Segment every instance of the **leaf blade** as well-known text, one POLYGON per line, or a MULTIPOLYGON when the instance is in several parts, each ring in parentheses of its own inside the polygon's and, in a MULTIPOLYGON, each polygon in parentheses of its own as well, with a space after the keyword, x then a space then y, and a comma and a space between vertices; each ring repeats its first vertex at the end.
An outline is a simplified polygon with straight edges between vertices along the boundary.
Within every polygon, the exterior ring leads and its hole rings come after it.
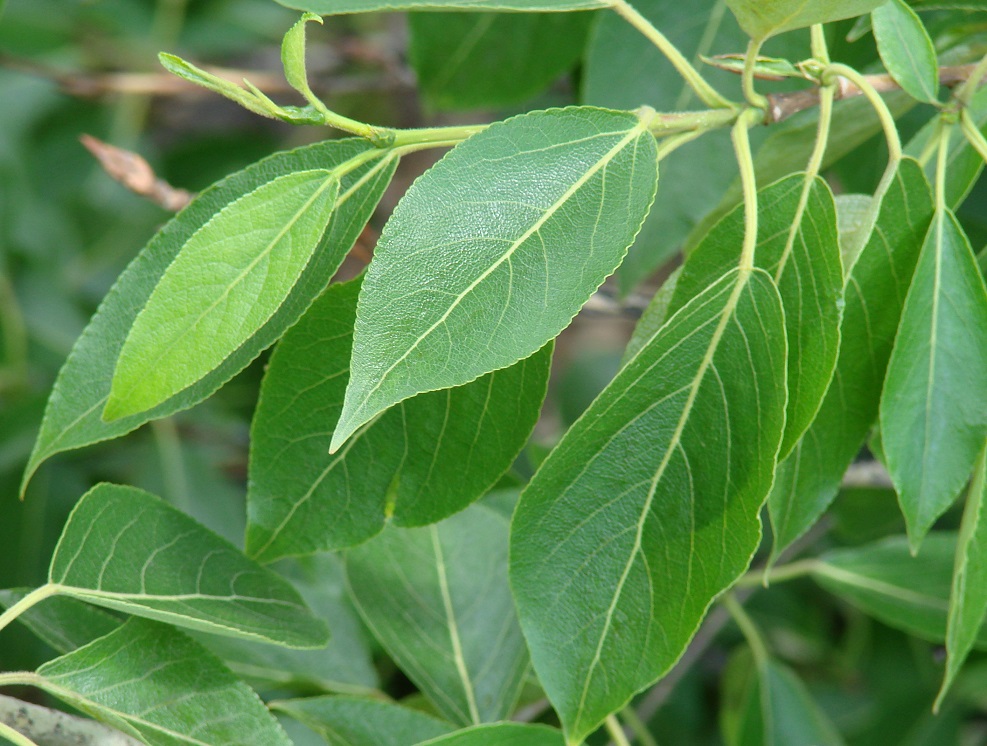
POLYGON ((889 0, 872 11, 873 30, 881 57, 887 70, 899 85, 915 99, 928 103, 938 103, 939 78, 938 63, 934 45, 918 15, 902 0, 889 0))
POLYGON ((727 0, 727 4, 733 12, 741 26, 753 39, 763 40, 778 33, 866 14, 887 0, 727 0))

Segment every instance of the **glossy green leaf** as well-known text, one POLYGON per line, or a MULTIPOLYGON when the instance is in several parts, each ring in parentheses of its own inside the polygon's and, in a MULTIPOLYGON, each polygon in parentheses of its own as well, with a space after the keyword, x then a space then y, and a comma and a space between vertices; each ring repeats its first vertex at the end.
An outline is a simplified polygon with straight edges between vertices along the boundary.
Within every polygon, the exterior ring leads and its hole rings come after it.
POLYGON ((511 713, 528 666, 528 656, 512 603, 507 574, 508 525, 503 516, 481 505, 475 505, 439 524, 417 529, 387 528, 379 537, 347 553, 347 577, 352 597, 365 622, 396 663, 448 719, 463 725, 503 719, 511 713))
MULTIPOLYGON (((834 201, 828 186, 818 177, 807 185, 803 174, 795 174, 761 189, 758 196, 758 239, 754 263, 771 274, 777 283, 784 307, 788 345, 788 377, 789 393, 785 431, 779 458, 786 456, 812 421, 829 386, 838 355, 843 289, 843 274, 834 201)), ((671 314, 738 263, 745 230, 744 209, 739 205, 710 231, 690 255, 677 282, 670 309, 671 314)))
POLYGON ((324 142, 271 156, 206 189, 159 232, 120 276, 74 347, 59 374, 47 406, 40 431, 22 481, 22 490, 39 465, 54 454, 124 435, 148 421, 188 408, 208 397, 281 336, 295 322, 328 283, 375 208, 394 171, 397 159, 363 140, 349 139, 324 142), (160 279, 181 248, 205 224, 225 206, 285 173, 315 169, 332 169, 372 150, 376 157, 341 178, 340 193, 328 228, 302 277, 271 319, 215 369, 189 388, 150 411, 105 424, 99 417, 109 393, 115 363, 130 328, 160 279))
POLYGON ((517 13, 412 13, 409 18, 409 59, 415 71, 419 89, 431 106, 442 109, 464 109, 516 105, 529 100, 574 66, 582 56, 593 14, 585 13, 522 14, 517 13))
POLYGON ((894 80, 910 95, 918 100, 935 104, 938 100, 939 75, 938 64, 935 48, 920 18, 903 0, 888 0, 884 4, 874 9, 872 14, 873 30, 882 61, 894 80))
POLYGON ((840 349, 835 374, 815 419, 787 459, 780 464, 768 506, 774 534, 773 558, 814 523, 836 496, 844 473, 857 454, 877 416, 879 397, 909 283, 933 212, 932 194, 919 165, 909 158, 901 161, 896 175, 882 201, 873 233, 849 271, 846 285, 840 349))
MULTIPOLYGON (((886 624, 921 638, 941 644, 946 638, 947 616, 957 537, 954 533, 932 532, 926 537, 918 556, 911 556, 906 536, 896 536, 859 548, 836 550, 821 556, 813 568, 812 575, 823 587, 886 624)), ((977 647, 987 646, 987 629, 981 627, 977 635, 977 647)))
POLYGON ((445 10, 472 11, 493 10, 519 12, 559 12, 610 7, 610 0, 276 0, 281 4, 290 8, 326 15, 406 10, 445 10))
POLYGON ((52 558, 48 579, 56 591, 97 605, 207 631, 272 642, 292 647, 322 647, 328 639, 325 623, 313 616, 295 590, 282 577, 250 560, 230 544, 154 496, 136 488, 101 483, 81 498, 70 516, 52 558))
POLYGON ((534 428, 545 395, 551 358, 551 343, 532 357, 454 389, 424 394, 401 403, 356 435, 335 456, 328 453, 331 431, 341 412, 347 381, 359 281, 331 286, 281 342, 270 361, 252 428, 246 552, 264 562, 283 556, 353 546, 381 532, 388 517, 397 525, 423 525, 443 519, 481 497, 510 467, 534 428))
POLYGON ((987 289, 968 241, 954 215, 947 210, 937 212, 925 240, 905 303, 881 398, 880 419, 883 446, 887 467, 897 490, 913 550, 917 550, 923 536, 939 516, 951 505, 967 481, 987 434, 987 289))
POLYGON ((987 496, 987 444, 980 454, 968 495, 958 539, 953 574, 946 634, 947 660, 943 682, 936 701, 936 709, 940 705, 974 644, 987 612, 987 522, 983 513, 987 496))
POLYGON ((120 628, 86 646, 43 665, 37 671, 36 685, 74 707, 152 746, 175 746, 179 744, 222 746, 292 746, 286 735, 254 692, 236 678, 202 647, 178 631, 166 625, 142 619, 132 619, 120 628))
POLYGON ((448 734, 455 730, 453 725, 419 711, 378 699, 332 696, 278 701, 271 703, 271 708, 297 719, 324 737, 328 743, 349 746, 414 746, 424 741, 448 734))
POLYGON ((554 338, 622 259, 642 223, 654 198, 657 176, 656 144, 646 120, 625 112, 576 107, 524 114, 495 124, 460 144, 414 183, 397 206, 384 229, 361 291, 354 335, 350 382, 331 446, 334 452, 362 425, 387 408, 418 393, 457 386, 528 357, 554 338))
MULTIPOLYGON (((120 619, 105 611, 73 598, 56 596, 26 610, 16 618, 26 626, 39 638, 59 653, 68 653, 93 641, 113 631, 123 623, 120 619)), ((0 605, 8 608, 25 597, 30 589, 12 589, 0 591, 0 605)))
POLYGON ((885 0, 726 0, 727 5, 737 18, 740 25, 751 38, 762 40, 782 32, 857 16, 870 12, 885 2, 885 0))
POLYGON ((202 378, 255 334, 280 307, 311 258, 326 227, 336 199, 339 183, 332 171, 314 170, 284 175, 229 204, 190 238, 168 269, 136 318, 121 350, 102 417, 108 421, 152 409, 202 378))
POLYGON ((562 733, 547 726, 515 723, 498 723, 487 725, 481 725, 468 728, 424 742, 418 746, 565 746, 562 733))
POLYGON ((761 537, 759 511, 769 489, 784 425, 786 356, 783 310, 776 288, 767 273, 757 269, 747 273, 734 269, 676 313, 636 355, 563 438, 524 491, 514 515, 511 538, 511 580, 517 606, 538 677, 563 722, 569 742, 576 743, 674 664, 697 629, 711 601, 746 569, 761 537))
POLYGON ((724 700, 720 716, 724 740, 727 746, 764 746, 768 745, 789 746, 838 746, 844 742, 835 727, 812 699, 805 686, 790 668, 774 660, 755 661, 746 647, 730 659, 724 673, 723 696, 724 700))

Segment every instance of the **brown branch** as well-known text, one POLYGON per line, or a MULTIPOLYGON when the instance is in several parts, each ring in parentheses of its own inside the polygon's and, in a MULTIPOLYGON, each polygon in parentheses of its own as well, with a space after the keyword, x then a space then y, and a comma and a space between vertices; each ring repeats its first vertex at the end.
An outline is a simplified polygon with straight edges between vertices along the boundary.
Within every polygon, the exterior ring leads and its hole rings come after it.
POLYGON ((176 188, 156 176, 153 170, 144 158, 137 154, 108 144, 86 133, 79 137, 82 143, 97 159, 107 174, 136 194, 142 196, 169 211, 178 211, 188 204, 193 196, 189 191, 176 188))

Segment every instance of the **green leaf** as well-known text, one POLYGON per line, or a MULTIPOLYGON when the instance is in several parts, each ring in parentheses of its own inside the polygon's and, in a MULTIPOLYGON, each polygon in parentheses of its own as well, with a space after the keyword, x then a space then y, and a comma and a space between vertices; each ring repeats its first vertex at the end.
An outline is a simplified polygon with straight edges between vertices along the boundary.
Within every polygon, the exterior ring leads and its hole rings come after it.
POLYGON ((628 343, 621 361, 622 366, 635 356, 665 323, 670 315, 671 302, 675 292, 677 281, 682 271, 681 265, 672 272, 652 298, 634 329, 632 336, 628 343))
MULTIPOLYGON (((120 619, 102 610, 73 598, 56 596, 45 600, 45 602, 26 609, 17 619, 30 629, 35 635, 59 653, 68 653, 93 641, 111 632, 123 623, 120 619)), ((8 608, 25 597, 30 589, 0 590, 0 605, 8 608)))
POLYGON ((873 196, 862 194, 841 194, 834 197, 837 213, 837 221, 839 233, 839 240, 845 269, 852 267, 868 239, 872 224, 873 196))
POLYGON ((957 544, 953 574, 946 634, 947 659, 943 682, 936 700, 935 709, 939 707, 974 644, 987 612, 987 523, 983 514, 985 499, 987 495, 987 444, 981 452, 968 495, 957 544))
POLYGON ((448 719, 462 725, 502 719, 511 713, 528 666, 528 656, 512 603, 507 574, 508 525, 504 517, 481 505, 475 505, 437 525, 416 529, 387 528, 379 537, 347 553, 347 577, 352 598, 368 626, 395 662, 448 719))
POLYGON ((880 417, 883 448, 889 472, 897 489, 913 552, 936 519, 950 506, 967 481, 987 434, 987 293, 968 239, 953 214, 947 210, 937 212, 925 240, 905 303, 881 398, 880 417))
MULTIPOLYGON (((860 548, 836 550, 821 556, 812 571, 813 578, 825 588, 864 612, 888 625, 924 639, 941 644, 946 639, 947 615, 956 544, 956 534, 943 532, 931 532, 926 538, 918 556, 911 556, 906 536, 894 536, 860 548)), ((980 627, 976 643, 978 647, 987 647, 987 629, 980 627)))
POLYGON ((764 271, 732 271, 677 312, 631 360, 563 438, 526 488, 515 512, 511 538, 511 583, 537 675, 564 724, 569 743, 576 743, 674 664, 698 627, 711 601, 745 570, 761 538, 759 511, 769 489, 784 425, 786 350, 783 313, 776 287, 764 271))
POLYGON ((515 723, 498 723, 496 724, 475 726, 419 744, 419 746, 566 746, 560 731, 546 726, 515 723))
POLYGON ((939 74, 938 61, 934 45, 918 15, 902 0, 889 0, 872 11, 873 30, 882 61, 894 80, 910 95, 918 100, 930 103, 938 103, 939 74))
POLYGON ((282 62, 286 80, 293 88, 307 98, 311 96, 307 75, 305 55, 306 45, 306 26, 308 22, 324 23, 320 16, 306 12, 284 36, 281 49, 282 62))
POLYGON ((154 496, 136 488, 101 483, 84 495, 71 513, 52 558, 48 580, 57 592, 105 607, 202 630, 272 642, 298 648, 325 646, 328 636, 324 622, 313 616, 292 586, 275 573, 253 562, 224 540, 154 496))
POLYGON ((880 393, 908 287, 933 211, 933 198, 920 166, 912 159, 903 159, 880 207, 874 230, 848 274, 838 360, 834 377, 812 424, 787 459, 780 464, 768 506, 774 535, 773 558, 816 521, 837 494, 843 474, 856 456, 876 418, 880 393))
POLYGON ((103 418, 109 421, 149 410, 179 393, 219 366, 273 316, 298 280, 317 247, 335 203, 339 184, 335 175, 329 170, 310 170, 281 176, 226 206, 191 237, 165 273, 136 318, 120 352, 103 418))
POLYGON ((724 672, 723 695, 724 702, 720 717, 724 740, 727 746, 763 746, 767 744, 789 745, 838 746, 844 742, 835 727, 812 699, 810 694, 794 672, 784 665, 771 659, 755 662, 748 649, 744 648, 731 658, 724 672))
POLYGON ((316 296, 322 292, 371 215, 393 173, 397 158, 359 138, 328 141, 275 155, 254 164, 205 190, 151 240, 116 282, 72 350, 55 383, 35 446, 22 481, 22 492, 37 467, 52 455, 120 436, 153 419, 167 416, 204 400, 248 364, 295 323, 316 296), (108 396, 115 363, 126 336, 164 272, 187 241, 222 208, 285 173, 315 169, 333 169, 360 155, 365 157, 374 152, 366 164, 341 177, 340 193, 329 226, 303 276, 271 319, 217 368, 186 390, 148 412, 106 423, 99 416, 108 396))
POLYGON ((735 15, 740 25, 748 35, 757 40, 762 40, 778 33, 857 16, 870 12, 885 2, 885 0, 726 0, 727 5, 735 15))
POLYGON ((356 429, 387 408, 418 393, 457 386, 528 357, 556 336, 621 260, 643 222, 654 197, 657 178, 656 144, 646 120, 629 113, 577 107, 524 114, 495 124, 459 145, 414 183, 398 205, 384 229, 361 290, 346 397, 330 448, 335 452, 356 429))
POLYGON ((256 694, 236 678, 202 647, 169 626, 146 620, 132 619, 118 629, 86 646, 41 666, 37 672, 39 687, 76 708, 152 746, 174 746, 178 744, 246 746, 290 746, 290 741, 256 694))
POLYGON ((321 735, 329 744, 344 744, 348 746, 413 746, 427 740, 453 732, 454 726, 422 712, 382 700, 334 696, 276 701, 271 703, 272 708, 298 720, 321 735))
POLYGON ((409 18, 410 41, 409 57, 416 74, 419 89, 431 106, 442 109, 462 109, 509 106, 523 103, 542 91, 577 63, 583 53, 593 13, 522 14, 514 13, 412 13, 409 18))
POLYGON ((276 113, 266 103, 255 94, 230 81, 207 72, 177 56, 161 52, 158 56, 160 64, 169 72, 184 80, 203 87, 227 98, 256 114, 267 117, 276 118, 276 113))
POLYGON ((530 12, 558 12, 609 7, 611 3, 607 0, 276 0, 281 4, 290 8, 325 15, 406 10, 449 10, 472 11, 492 10, 530 12))
MULTIPOLYGON (((778 458, 786 457, 812 421, 830 384, 839 349, 839 331, 843 298, 843 274, 834 201, 827 184, 819 176, 807 185, 804 174, 794 174, 760 190, 758 198, 758 239, 754 263, 773 276, 782 298, 788 343, 788 375, 789 393, 785 433, 778 458)), ((717 224, 690 255, 677 282, 670 308, 671 314, 737 264, 745 232, 744 208, 740 205, 717 224)))
POLYGON ((331 431, 339 416, 347 383, 359 281, 331 286, 281 342, 269 362, 252 428, 246 552, 263 563, 282 556, 354 546, 381 532, 388 517, 397 525, 425 525, 442 519, 480 498, 510 467, 533 430, 545 395, 551 359, 551 343, 532 357, 454 389, 420 395, 402 403, 365 428, 336 455, 328 455, 331 431))

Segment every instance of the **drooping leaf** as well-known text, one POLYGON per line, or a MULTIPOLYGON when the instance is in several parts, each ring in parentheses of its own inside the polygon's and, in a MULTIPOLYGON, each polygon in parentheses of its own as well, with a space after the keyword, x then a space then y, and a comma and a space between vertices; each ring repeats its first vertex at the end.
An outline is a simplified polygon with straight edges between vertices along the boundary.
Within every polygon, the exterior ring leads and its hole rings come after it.
MULTIPOLYGON (((941 643, 946 639, 950 587, 957 537, 954 533, 932 532, 926 537, 918 556, 911 556, 906 536, 899 535, 859 548, 836 550, 821 556, 813 568, 812 575, 819 584, 885 624, 932 642, 941 643)), ((987 647, 987 629, 980 626, 975 644, 979 647, 987 647)))
POLYGON ((179 393, 216 368, 271 318, 291 291, 314 252, 328 222, 338 193, 338 178, 329 170, 310 170, 281 176, 226 206, 192 236, 169 267, 137 316, 121 350, 102 417, 107 421, 147 411, 179 393))
POLYGON ((887 70, 898 84, 915 99, 929 103, 936 103, 938 99, 939 78, 938 61, 934 45, 918 15, 902 0, 889 0, 872 11, 873 30, 881 58, 887 70))
POLYGON ((871 211, 874 198, 870 195, 858 194, 841 194, 834 197, 837 213, 837 221, 839 233, 839 239, 845 271, 852 267, 869 237, 869 232, 872 227, 871 222, 871 211))
POLYGON ((733 12, 742 28, 754 39, 762 40, 782 32, 857 16, 870 12, 885 2, 885 0, 726 0, 727 5, 733 12))
MULTIPOLYGON (((24 624, 39 638, 59 653, 67 653, 87 644, 119 627, 123 622, 107 612, 73 598, 55 596, 26 610, 16 618, 24 624)), ((0 605, 8 608, 25 597, 30 589, 20 589, 0 590, 0 605)))
POLYGON ((353 546, 379 533, 389 517, 398 525, 422 525, 440 520, 480 498, 513 463, 536 423, 547 384, 551 355, 551 343, 532 357, 454 389, 424 394, 399 404, 352 439, 339 454, 328 454, 331 432, 341 410, 347 382, 359 281, 331 286, 281 342, 270 361, 252 428, 246 552, 263 563, 287 555, 353 546))
POLYGON ((881 434, 887 466, 898 493, 913 551, 936 519, 951 505, 967 480, 987 435, 987 290, 966 236, 952 212, 943 209, 932 219, 905 303, 898 332, 888 366, 880 407, 881 434))
POLYGON ((508 525, 506 519, 482 505, 475 505, 439 524, 417 529, 387 528, 379 537, 347 553, 347 576, 351 595, 366 623, 396 663, 449 720, 463 725, 504 719, 511 713, 529 663, 524 642, 516 617, 507 578, 508 525))
POLYGON ((69 518, 54 553, 49 572, 49 583, 56 586, 57 592, 98 605, 201 630, 272 642, 292 647, 323 647, 328 639, 325 623, 313 616, 292 586, 278 575, 247 558, 232 545, 151 494, 132 487, 99 484, 81 498, 69 518))
POLYGON ((335 452, 354 431, 386 408, 418 393, 457 386, 528 357, 557 335, 619 263, 636 235, 654 197, 657 178, 656 143, 648 128, 647 116, 582 107, 528 113, 495 124, 459 145, 416 181, 401 200, 384 229, 360 293, 348 388, 331 447, 335 452))
POLYGON ((324 737, 328 743, 350 746, 411 746, 453 732, 455 726, 425 713, 382 700, 339 696, 275 701, 271 703, 271 707, 298 720, 324 737))
POLYGON ((290 8, 326 15, 406 10, 447 10, 470 11, 493 10, 523 12, 558 12, 604 8, 610 5, 609 0, 276 0, 281 4, 290 8))
POLYGON ((970 488, 959 534, 954 565, 946 633, 947 661, 943 682, 936 701, 936 709, 940 705, 974 644, 987 612, 987 523, 983 514, 985 498, 987 498, 987 444, 981 452, 970 488))
POLYGON ((433 107, 444 109, 465 109, 485 107, 499 107, 523 103, 539 93, 576 64, 582 55, 593 14, 584 13, 523 14, 519 13, 412 13, 409 17, 409 57, 416 74, 419 89, 433 107))
POLYGON ((792 670, 775 660, 755 661, 746 647, 733 656, 725 669, 723 679, 723 705, 720 715, 721 726, 726 746, 746 746, 785 745, 840 746, 843 742, 836 728, 812 699, 806 688, 792 670))
POLYGON ((271 156, 217 183, 203 192, 157 234, 120 276, 78 341, 61 370, 50 397, 40 431, 22 481, 22 490, 39 465, 54 454, 121 436, 152 419, 166 416, 201 402, 242 369, 289 328, 328 283, 374 209, 395 168, 396 159, 385 151, 341 178, 340 192, 330 223, 303 276, 274 315, 257 333, 194 385, 150 411, 107 423, 99 417, 109 393, 114 367, 126 335, 163 274, 184 244, 224 206, 286 173, 315 169, 334 169, 349 160, 377 149, 360 138, 324 142, 271 156))
POLYGON ((170 626, 142 619, 131 619, 121 627, 85 646, 41 666, 37 672, 36 686, 99 720, 143 741, 151 746, 175 746, 179 744, 222 746, 291 746, 290 741, 256 694, 236 678, 204 648, 170 626))
POLYGON ((421 743, 419 746, 565 746, 562 733, 555 729, 542 725, 514 723, 498 723, 471 727, 421 743))
POLYGON ((907 290, 933 211, 932 193, 919 165, 911 159, 902 160, 894 180, 884 196, 872 235, 848 273, 837 368, 815 419, 787 459, 780 464, 768 506, 774 534, 773 558, 810 527, 835 497, 844 473, 859 451, 877 415, 880 392, 907 290))
POLYGON ((577 743, 611 713, 670 668, 688 644, 713 598, 744 572, 760 539, 759 510, 768 492, 784 425, 786 357, 783 311, 776 288, 764 270, 731 271, 674 315, 624 368, 566 435, 533 478, 515 510, 511 538, 511 584, 538 678, 560 716, 570 743, 577 743))
MULTIPOLYGON (((779 458, 786 456, 812 421, 829 386, 838 355, 843 289, 843 274, 834 201, 827 184, 819 176, 807 185, 804 174, 794 174, 761 189, 758 196, 758 239, 754 263, 771 274, 778 286, 784 307, 788 348, 788 379, 789 393, 785 432, 779 458)), ((737 263, 743 243, 745 227, 743 206, 738 206, 710 231, 689 256, 678 280, 669 310, 672 314, 737 263)))

